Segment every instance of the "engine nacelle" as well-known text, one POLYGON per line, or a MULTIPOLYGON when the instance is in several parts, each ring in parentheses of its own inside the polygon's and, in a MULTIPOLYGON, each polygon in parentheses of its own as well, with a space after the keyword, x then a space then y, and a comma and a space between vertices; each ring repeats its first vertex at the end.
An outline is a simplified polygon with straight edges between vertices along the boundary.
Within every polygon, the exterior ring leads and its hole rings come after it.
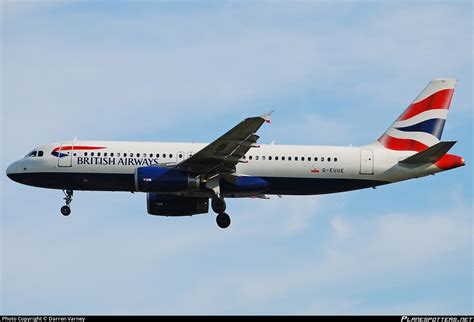
POLYGON ((135 170, 135 185, 136 191, 145 192, 179 192, 195 190, 199 189, 200 185, 200 180, 199 176, 192 176, 187 172, 179 169, 155 166, 151 166, 147 167, 140 167, 135 170))
POLYGON ((209 198, 184 197, 171 195, 160 195, 156 193, 147 193, 147 210, 150 215, 163 216, 187 216, 204 213, 207 213, 209 209, 209 198))

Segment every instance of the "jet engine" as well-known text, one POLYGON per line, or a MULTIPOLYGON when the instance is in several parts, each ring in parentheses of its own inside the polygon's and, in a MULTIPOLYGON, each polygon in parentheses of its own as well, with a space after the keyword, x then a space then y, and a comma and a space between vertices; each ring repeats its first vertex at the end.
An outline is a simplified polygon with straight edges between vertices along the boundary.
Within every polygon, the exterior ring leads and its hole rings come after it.
POLYGON ((147 210, 150 215, 163 216, 187 216, 204 213, 207 213, 209 208, 209 202, 208 198, 184 197, 172 195, 161 195, 157 193, 147 193, 147 210))
POLYGON ((179 169, 155 166, 151 166, 147 167, 140 167, 135 170, 135 187, 136 191, 145 192, 179 192, 196 190, 200 188, 200 177, 191 175, 187 172, 179 169))

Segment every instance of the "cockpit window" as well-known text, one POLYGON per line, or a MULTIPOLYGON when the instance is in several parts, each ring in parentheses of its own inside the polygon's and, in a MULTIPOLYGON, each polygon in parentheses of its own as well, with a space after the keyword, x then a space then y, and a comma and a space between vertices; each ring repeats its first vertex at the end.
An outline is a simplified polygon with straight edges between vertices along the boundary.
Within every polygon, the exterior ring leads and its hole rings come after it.
POLYGON ((38 152, 37 156, 40 157, 41 157, 45 154, 44 153, 43 151, 38 151, 38 152))
POLYGON ((36 157, 37 155, 37 151, 35 150, 33 151, 32 151, 25 156, 26 157, 36 157))

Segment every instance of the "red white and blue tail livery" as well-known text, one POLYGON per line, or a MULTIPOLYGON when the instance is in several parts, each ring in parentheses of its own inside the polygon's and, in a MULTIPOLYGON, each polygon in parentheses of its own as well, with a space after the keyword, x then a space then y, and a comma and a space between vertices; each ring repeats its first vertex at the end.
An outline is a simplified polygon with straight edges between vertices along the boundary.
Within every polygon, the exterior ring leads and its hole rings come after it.
POLYGON ((17 182, 32 186, 64 190, 66 205, 62 206, 61 213, 66 216, 71 212, 70 206, 74 190, 144 192, 147 196, 147 210, 149 214, 160 216, 183 216, 207 213, 210 206, 217 215, 216 220, 219 227, 224 228, 230 226, 230 218, 226 211, 225 198, 257 197, 267 199, 269 195, 314 195, 340 192, 373 187, 421 177, 463 166, 464 158, 447 153, 456 142, 441 139, 456 84, 454 79, 441 78, 432 80, 428 85, 378 140, 371 144, 359 147, 258 144, 258 129, 265 123, 269 123, 271 113, 245 119, 211 143, 129 142, 95 141, 69 141, 42 145, 8 167, 7 176, 17 182))
POLYGON ((377 140, 387 149, 403 151, 421 151, 440 142, 441 137, 449 110, 456 83, 456 79, 434 79, 428 85, 382 136, 377 140))

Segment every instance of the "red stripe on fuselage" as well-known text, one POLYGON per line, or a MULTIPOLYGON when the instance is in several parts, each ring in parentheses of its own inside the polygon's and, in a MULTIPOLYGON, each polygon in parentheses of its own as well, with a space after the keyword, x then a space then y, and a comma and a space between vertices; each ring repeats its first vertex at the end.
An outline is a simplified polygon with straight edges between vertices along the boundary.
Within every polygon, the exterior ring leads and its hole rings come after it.
POLYGON ((410 139, 406 139, 396 138, 392 137, 387 134, 384 134, 377 140, 385 147, 392 150, 405 151, 415 151, 419 152, 424 150, 428 148, 428 146, 415 140, 410 139))
POLYGON ((106 147, 87 146, 64 146, 60 147, 57 147, 53 149, 53 152, 63 151, 78 150, 92 150, 105 149, 106 147))
POLYGON ((404 120, 408 119, 425 111, 435 109, 449 109, 453 93, 454 93, 454 89, 446 89, 437 92, 418 102, 411 104, 405 111, 398 119, 398 121, 404 120))

